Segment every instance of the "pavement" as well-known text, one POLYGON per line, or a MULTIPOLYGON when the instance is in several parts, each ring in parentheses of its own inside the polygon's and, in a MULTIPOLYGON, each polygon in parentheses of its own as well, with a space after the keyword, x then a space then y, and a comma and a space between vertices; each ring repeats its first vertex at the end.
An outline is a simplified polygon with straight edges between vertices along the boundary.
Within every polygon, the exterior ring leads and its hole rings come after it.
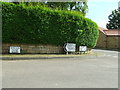
POLYGON ((91 54, 77 55, 29 55, 25 56, 23 55, 21 56, 17 55, 15 56, 3 55, 4 59, 2 62, 2 87, 5 88, 118 88, 118 52, 116 51, 101 50, 97 49, 93 49, 91 54), (31 59, 28 58, 33 58, 31 59), (8 61, 7 59, 8 57, 8 61))

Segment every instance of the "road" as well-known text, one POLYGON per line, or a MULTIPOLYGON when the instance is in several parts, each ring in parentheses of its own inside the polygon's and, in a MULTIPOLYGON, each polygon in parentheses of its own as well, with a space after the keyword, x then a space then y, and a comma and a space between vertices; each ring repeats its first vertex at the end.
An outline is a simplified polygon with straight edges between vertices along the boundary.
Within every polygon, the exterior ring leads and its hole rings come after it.
POLYGON ((90 56, 80 56, 68 58, 58 58, 46 59, 22 60, 18 60, 2 61, 2 71, 3 69, 2 78, 2 87, 5 88, 118 88, 118 52, 116 51, 98 50, 93 50, 93 52, 97 54, 90 56))

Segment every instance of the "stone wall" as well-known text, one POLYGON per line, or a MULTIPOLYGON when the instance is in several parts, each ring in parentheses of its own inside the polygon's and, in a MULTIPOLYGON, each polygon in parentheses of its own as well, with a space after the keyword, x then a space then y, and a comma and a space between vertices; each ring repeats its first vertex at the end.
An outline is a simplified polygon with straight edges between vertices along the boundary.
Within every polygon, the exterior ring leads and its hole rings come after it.
POLYGON ((120 45, 119 42, 120 37, 116 36, 108 36, 107 39, 107 43, 106 41, 107 47, 107 48, 111 48, 115 49, 120 48, 119 45, 120 45))
POLYGON ((98 48, 109 49, 116 49, 120 48, 120 36, 108 36, 101 32, 99 32, 99 36, 96 47, 98 48))
POLYGON ((64 51, 63 47, 59 46, 47 45, 37 45, 23 44, 7 44, 3 43, 2 46, 2 53, 4 54, 8 54, 9 52, 10 45, 11 46, 19 46, 21 49, 21 53, 26 54, 31 54, 32 53, 37 54, 41 53, 42 54, 47 53, 47 54, 51 53, 55 54, 54 53, 56 54, 59 53, 64 53, 64 51))
POLYGON ((105 34, 103 34, 100 30, 99 32, 99 36, 96 47, 101 48, 106 48, 106 40, 107 42, 106 38, 107 39, 105 34))

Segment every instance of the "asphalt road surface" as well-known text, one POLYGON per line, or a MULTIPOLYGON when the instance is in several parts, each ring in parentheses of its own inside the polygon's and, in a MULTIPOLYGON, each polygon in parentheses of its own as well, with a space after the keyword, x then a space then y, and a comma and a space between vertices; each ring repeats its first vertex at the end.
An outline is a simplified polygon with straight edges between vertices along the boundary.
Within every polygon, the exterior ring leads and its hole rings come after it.
POLYGON ((2 88, 118 88, 118 53, 117 51, 97 50, 92 50, 97 54, 90 56, 81 56, 66 58, 58 58, 46 59, 26 60, 18 60, 2 61, 2 88))

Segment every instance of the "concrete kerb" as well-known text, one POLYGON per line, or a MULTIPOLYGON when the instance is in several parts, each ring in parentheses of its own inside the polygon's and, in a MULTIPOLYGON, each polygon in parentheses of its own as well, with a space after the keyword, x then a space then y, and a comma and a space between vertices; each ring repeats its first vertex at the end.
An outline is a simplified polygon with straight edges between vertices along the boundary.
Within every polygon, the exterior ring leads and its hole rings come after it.
POLYGON ((2 60, 27 60, 40 59, 53 59, 58 58, 56 59, 63 58, 74 58, 72 57, 2 57, 2 60))
POLYGON ((28 60, 41 59, 63 59, 61 58, 65 59, 63 58, 69 58, 67 59, 72 58, 82 57, 91 56, 102 56, 102 53, 98 53, 92 52, 91 53, 83 54, 67 54, 69 55, 63 54, 58 55, 56 54, 43 54, 45 55, 37 54, 29 54, 25 55, 27 54, 23 55, 20 55, 16 54, 18 55, 12 54, 2 55, 1 59, 2 57, 2 60, 28 60))

